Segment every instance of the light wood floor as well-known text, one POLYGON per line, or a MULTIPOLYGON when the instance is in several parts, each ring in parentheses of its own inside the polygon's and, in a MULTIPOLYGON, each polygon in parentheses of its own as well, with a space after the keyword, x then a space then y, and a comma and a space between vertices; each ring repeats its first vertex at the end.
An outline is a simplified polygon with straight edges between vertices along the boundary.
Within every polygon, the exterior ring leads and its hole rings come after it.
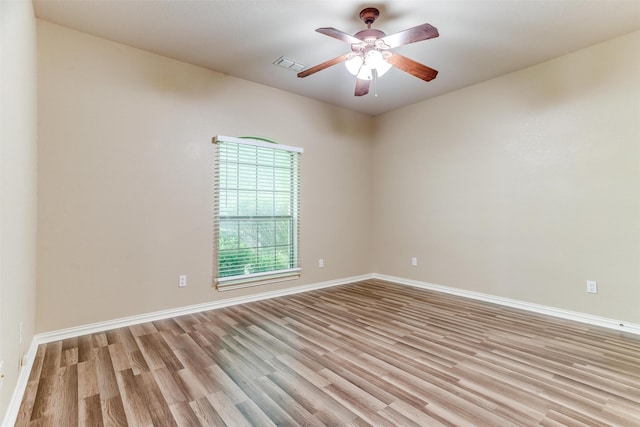
POLYGON ((372 280, 129 327, 46 344, 39 347, 18 420, 17 426, 114 426, 215 426, 273 425, 434 426, 536 426, 640 426, 640 337, 428 291, 372 280))

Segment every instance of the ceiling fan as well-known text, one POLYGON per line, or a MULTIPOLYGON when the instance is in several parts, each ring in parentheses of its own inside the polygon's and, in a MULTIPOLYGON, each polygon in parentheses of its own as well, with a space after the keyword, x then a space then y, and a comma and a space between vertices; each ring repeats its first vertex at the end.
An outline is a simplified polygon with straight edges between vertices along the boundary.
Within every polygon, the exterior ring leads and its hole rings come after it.
POLYGON ((427 82, 434 79, 438 71, 389 50, 396 47, 440 36, 438 30, 430 24, 424 24, 387 36, 383 31, 371 28, 371 26, 379 16, 379 10, 373 7, 363 9, 360 13, 360 19, 367 25, 367 29, 357 32, 353 36, 331 27, 315 29, 320 33, 350 43, 352 52, 327 61, 299 72, 296 76, 303 78, 337 64, 343 62, 350 73, 356 76, 355 96, 363 96, 369 92, 370 82, 375 76, 380 77, 393 66, 427 82))

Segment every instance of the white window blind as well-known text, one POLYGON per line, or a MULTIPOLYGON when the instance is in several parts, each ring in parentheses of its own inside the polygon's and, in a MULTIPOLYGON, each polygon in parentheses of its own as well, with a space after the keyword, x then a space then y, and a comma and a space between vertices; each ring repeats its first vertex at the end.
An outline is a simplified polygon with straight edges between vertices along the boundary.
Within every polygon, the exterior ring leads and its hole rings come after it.
POLYGON ((225 290, 298 278, 300 274, 299 255, 299 160, 302 149, 254 139, 218 136, 213 139, 215 148, 214 282, 218 290, 225 290))

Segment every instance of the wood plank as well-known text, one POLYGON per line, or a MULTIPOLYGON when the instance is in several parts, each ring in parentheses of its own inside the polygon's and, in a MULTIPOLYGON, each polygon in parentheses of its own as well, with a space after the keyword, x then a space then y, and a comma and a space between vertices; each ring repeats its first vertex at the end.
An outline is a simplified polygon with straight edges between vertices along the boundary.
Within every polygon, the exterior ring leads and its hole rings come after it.
POLYGON ((102 419, 105 427, 124 427, 128 426, 125 411, 120 394, 112 398, 104 399, 101 398, 102 419))
POLYGON ((206 426, 225 426, 227 425, 210 403, 207 398, 204 397, 193 401, 189 403, 192 410, 198 419, 201 425, 206 426))
POLYGON ((102 408, 99 394, 97 394, 92 396, 80 399, 78 411, 78 425, 82 427, 100 427, 104 426, 102 418, 102 408))
POLYGON ((123 405, 126 416, 128 422, 134 425, 143 426, 153 425, 153 421, 151 413, 151 408, 147 405, 143 396, 143 392, 138 385, 131 369, 115 373, 120 391, 121 392, 123 405))

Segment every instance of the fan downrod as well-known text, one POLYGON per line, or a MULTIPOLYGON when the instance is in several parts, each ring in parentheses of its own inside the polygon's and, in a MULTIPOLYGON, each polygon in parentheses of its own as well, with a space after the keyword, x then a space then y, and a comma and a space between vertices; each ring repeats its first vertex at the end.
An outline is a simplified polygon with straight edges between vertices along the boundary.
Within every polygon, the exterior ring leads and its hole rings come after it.
POLYGON ((372 8, 366 8, 361 11, 359 15, 360 19, 370 28, 371 26, 379 16, 379 10, 376 8, 370 7, 372 8))

